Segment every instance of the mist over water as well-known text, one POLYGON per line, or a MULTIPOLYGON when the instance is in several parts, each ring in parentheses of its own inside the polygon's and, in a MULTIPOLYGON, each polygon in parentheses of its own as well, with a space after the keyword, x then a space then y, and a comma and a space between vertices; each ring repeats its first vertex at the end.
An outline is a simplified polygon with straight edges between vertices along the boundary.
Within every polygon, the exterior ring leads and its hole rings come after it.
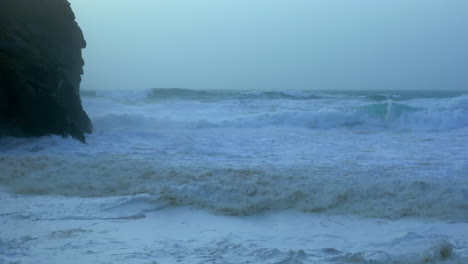
POLYGON ((220 1, 211 0, 191 1, 149 1, 71 0, 72 5, 89 44, 84 53, 86 64, 83 89, 137 89, 160 88, 216 89, 315 90, 319 89, 382 90, 468 90, 468 52, 466 48, 468 44, 468 2, 461 0, 433 1, 414 0, 408 1, 359 0, 355 1, 296 0, 220 1))

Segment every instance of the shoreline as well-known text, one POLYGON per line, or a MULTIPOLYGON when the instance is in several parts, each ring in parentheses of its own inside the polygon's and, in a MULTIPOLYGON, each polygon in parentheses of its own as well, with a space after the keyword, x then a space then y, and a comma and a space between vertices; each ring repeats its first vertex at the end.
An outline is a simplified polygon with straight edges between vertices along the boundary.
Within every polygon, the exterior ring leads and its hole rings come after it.
POLYGON ((356 263, 392 263, 399 261, 406 263, 425 263, 433 261, 440 263, 462 263, 468 261, 468 223, 452 223, 445 221, 430 219, 404 218, 395 220, 343 215, 314 214, 288 210, 263 212, 248 216, 234 216, 216 215, 204 210, 187 207, 173 207, 165 205, 151 208, 143 201, 122 202, 124 197, 103 198, 45 197, 2 194, 1 199, 11 206, 1 208, 0 217, 1 224, 0 263, 62 263, 168 263, 244 263, 337 263, 352 261, 356 263))

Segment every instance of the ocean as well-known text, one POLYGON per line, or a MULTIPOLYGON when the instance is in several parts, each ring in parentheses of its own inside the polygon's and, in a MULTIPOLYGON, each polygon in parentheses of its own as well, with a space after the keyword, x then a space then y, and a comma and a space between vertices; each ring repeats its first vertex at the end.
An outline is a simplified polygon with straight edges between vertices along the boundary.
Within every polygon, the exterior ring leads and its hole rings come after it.
POLYGON ((468 92, 424 91, 249 91, 169 89, 149 89, 136 91, 82 90, 83 105, 94 125, 94 133, 87 136, 87 144, 57 136, 34 138, 0 138, 0 263, 345 263, 468 263, 468 92))

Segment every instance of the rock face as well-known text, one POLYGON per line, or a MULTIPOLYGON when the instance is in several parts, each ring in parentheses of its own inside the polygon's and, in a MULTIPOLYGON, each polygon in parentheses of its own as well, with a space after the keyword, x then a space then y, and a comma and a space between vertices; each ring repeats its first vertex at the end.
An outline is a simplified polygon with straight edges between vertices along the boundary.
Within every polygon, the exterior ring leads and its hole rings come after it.
POLYGON ((82 32, 75 20, 74 14, 67 0, 0 0, 0 136, 38 136, 52 134, 66 136, 70 135, 79 140, 85 142, 84 134, 92 132, 92 125, 89 118, 82 108, 79 90, 84 64, 81 51, 86 45, 82 32))

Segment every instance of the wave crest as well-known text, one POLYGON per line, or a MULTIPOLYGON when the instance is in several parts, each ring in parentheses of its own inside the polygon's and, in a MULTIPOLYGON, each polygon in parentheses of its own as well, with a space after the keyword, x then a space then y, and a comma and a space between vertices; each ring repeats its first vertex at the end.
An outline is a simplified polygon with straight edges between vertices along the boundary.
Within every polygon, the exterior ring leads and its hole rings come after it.
MULTIPOLYGON (((277 109, 273 111, 264 111, 239 115, 226 113, 221 116, 215 115, 211 116, 208 111, 206 115, 195 115, 188 117, 184 115, 159 116, 157 111, 150 113, 133 112, 119 113, 114 112, 93 117, 94 126, 99 131, 127 130, 132 131, 155 131, 161 129, 179 129, 220 128, 224 127, 239 128, 252 128, 272 126, 286 126, 301 127, 313 129, 346 129, 361 128, 384 129, 397 129, 421 131, 428 131, 447 130, 468 127, 468 98, 456 98, 445 107, 434 107, 426 108, 388 101, 381 103, 360 105, 349 109, 330 109, 311 111, 303 110, 287 110, 277 109)), ((242 108, 241 104, 232 107, 242 108)))
POLYGON ((294 91, 290 90, 268 91, 245 91, 223 90, 197 90, 178 88, 157 88, 153 89, 128 91, 85 90, 81 90, 81 96, 86 97, 101 97, 110 98, 121 102, 136 101, 140 101, 150 103, 169 100, 187 100, 210 101, 239 100, 278 100, 282 99, 287 100, 304 100, 330 98, 333 95, 328 95, 324 93, 309 91, 294 91))
POLYGON ((367 168, 355 168, 352 175, 370 175, 359 179, 347 175, 345 166, 331 165, 327 168, 307 167, 297 165, 286 168, 267 166, 263 169, 258 167, 232 168, 221 165, 172 165, 154 160, 130 158, 124 155, 111 155, 92 159, 80 158, 68 159, 50 156, 3 159, 4 168, 0 179, 9 190, 19 193, 92 197, 97 196, 104 197, 120 195, 149 194, 155 199, 146 199, 144 203, 166 204, 204 208, 220 213, 234 215, 246 215, 268 210, 293 209, 312 212, 325 212, 337 214, 354 214, 373 217, 398 218, 409 216, 449 219, 453 220, 468 221, 467 182, 456 179, 437 178, 424 175, 427 180, 401 176, 402 171, 398 168, 376 167, 371 171, 367 168), (369 180, 376 176, 380 181, 369 180), (94 174, 99 170, 99 178, 94 174))

